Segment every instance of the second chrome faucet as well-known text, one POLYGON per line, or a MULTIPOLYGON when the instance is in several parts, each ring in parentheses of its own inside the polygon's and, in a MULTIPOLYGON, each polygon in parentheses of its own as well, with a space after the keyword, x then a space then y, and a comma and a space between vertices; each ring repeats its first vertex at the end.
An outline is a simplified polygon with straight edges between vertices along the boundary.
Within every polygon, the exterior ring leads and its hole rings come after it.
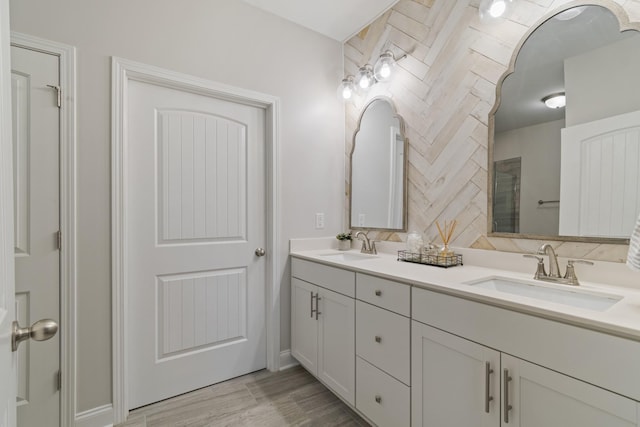
POLYGON ((525 254, 524 257, 534 258, 538 260, 537 269, 534 275, 534 279, 576 286, 580 284, 575 273, 574 263, 580 263, 589 265, 593 265, 593 262, 582 260, 568 260, 565 275, 561 277, 559 269, 557 257, 555 251, 551 245, 545 242, 538 250, 536 255, 525 254), (540 255, 546 255, 549 259, 549 273, 547 274, 545 269, 544 260, 540 255))
POLYGON ((376 246, 375 245, 375 241, 371 241, 368 237, 366 232, 360 231, 359 231, 355 234, 355 238, 359 238, 360 236, 364 237, 362 239, 362 244, 361 253, 372 254, 377 254, 376 246))

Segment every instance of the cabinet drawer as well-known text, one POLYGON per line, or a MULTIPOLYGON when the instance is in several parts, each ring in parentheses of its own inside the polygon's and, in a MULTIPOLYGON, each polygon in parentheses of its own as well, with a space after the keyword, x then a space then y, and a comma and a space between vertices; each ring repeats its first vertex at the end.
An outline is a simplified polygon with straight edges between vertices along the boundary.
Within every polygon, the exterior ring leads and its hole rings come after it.
POLYGON ((406 384, 410 386, 410 319, 360 301, 356 301, 356 354, 387 373, 406 384))
POLYGON ((406 316, 410 316, 410 298, 411 286, 365 274, 356 273, 356 295, 358 299, 369 303, 406 316))
POLYGON ((356 365, 356 408, 377 425, 381 427, 389 426, 398 427, 410 425, 410 388, 357 356, 356 365))
POLYGON ((323 287, 331 290, 351 297, 355 297, 355 273, 343 269, 332 267, 309 261, 292 258, 291 265, 292 276, 300 279, 323 287))

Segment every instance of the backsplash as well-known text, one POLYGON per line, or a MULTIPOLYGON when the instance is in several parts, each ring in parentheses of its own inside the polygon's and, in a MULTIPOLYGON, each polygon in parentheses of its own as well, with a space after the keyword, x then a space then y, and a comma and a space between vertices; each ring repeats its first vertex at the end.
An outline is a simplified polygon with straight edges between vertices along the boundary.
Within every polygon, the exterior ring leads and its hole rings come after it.
MULTIPOLYGON (((477 0, 401 0, 394 7, 345 44, 345 74, 355 75, 359 66, 374 62, 381 52, 390 48, 396 55, 408 52, 408 57, 399 62, 392 83, 376 85, 359 105, 348 104, 346 108, 346 176, 348 181, 352 139, 363 105, 374 96, 390 97, 405 122, 405 134, 409 141, 408 229, 420 231, 437 243, 439 235, 434 221, 457 219, 458 223, 452 246, 515 252, 534 252, 543 241, 523 239, 496 238, 487 236, 487 171, 488 115, 495 101, 496 83, 506 70, 514 50, 524 35, 548 13, 569 2, 546 0, 516 0, 510 18, 494 24, 484 24, 479 21, 477 0)), ((559 256, 621 262, 626 259, 628 245, 622 245, 551 241, 559 256)), ((630 21, 640 21, 640 0, 615 1, 627 12, 630 21)), ((375 240, 405 241, 405 233, 379 232, 375 240)), ((612 1, 594 1, 589 4, 613 5, 612 1)), ((344 222, 348 224, 348 193, 344 222)))

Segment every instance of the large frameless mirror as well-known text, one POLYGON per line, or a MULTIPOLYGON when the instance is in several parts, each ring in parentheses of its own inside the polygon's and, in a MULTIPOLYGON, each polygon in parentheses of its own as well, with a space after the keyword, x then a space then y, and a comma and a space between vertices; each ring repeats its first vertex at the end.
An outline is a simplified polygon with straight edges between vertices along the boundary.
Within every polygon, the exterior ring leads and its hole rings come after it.
POLYGON ((637 24, 628 24, 625 12, 612 2, 610 8, 599 5, 581 5, 562 10, 531 31, 517 52, 510 71, 498 83, 496 104, 489 117, 489 234, 493 236, 578 241, 626 242, 631 233, 640 209, 640 35, 637 24))
POLYGON ((354 135, 353 147, 350 158, 350 229, 369 229, 406 231, 407 206, 406 164, 407 142, 404 135, 404 124, 402 118, 396 113, 395 108, 388 98, 376 98, 365 107, 359 121, 359 125, 354 135))

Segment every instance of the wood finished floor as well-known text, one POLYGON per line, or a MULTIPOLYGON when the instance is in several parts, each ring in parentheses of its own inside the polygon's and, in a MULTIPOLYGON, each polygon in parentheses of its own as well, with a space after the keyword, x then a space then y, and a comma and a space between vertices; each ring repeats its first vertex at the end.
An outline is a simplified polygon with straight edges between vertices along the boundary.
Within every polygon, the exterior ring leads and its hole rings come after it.
POLYGON ((234 426, 251 426, 270 427, 293 426, 370 426, 306 371, 299 366, 276 373, 261 371, 250 374, 137 409, 131 412, 127 422, 115 427, 234 426))

